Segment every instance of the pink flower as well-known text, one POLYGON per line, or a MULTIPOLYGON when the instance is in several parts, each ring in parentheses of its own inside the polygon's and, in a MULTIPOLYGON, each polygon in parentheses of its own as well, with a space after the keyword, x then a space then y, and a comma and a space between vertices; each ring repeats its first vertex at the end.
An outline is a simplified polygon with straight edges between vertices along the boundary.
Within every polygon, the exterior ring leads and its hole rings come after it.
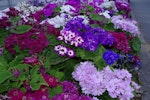
POLYGON ((22 96, 23 97, 25 93, 21 91, 18 89, 13 89, 9 91, 8 94, 8 96, 11 98, 8 100, 22 100, 22 96))
POLYGON ((49 75, 48 74, 44 74, 44 72, 42 75, 44 79, 48 84, 50 87, 56 87, 58 82, 57 78, 49 75))

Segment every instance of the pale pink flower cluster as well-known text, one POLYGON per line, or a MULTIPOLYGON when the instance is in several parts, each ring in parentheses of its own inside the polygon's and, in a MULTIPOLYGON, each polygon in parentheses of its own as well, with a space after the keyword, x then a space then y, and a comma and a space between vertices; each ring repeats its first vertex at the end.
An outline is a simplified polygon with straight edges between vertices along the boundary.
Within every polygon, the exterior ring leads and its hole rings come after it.
MULTIPOLYGON (((129 100, 134 97, 133 91, 134 93, 134 88, 131 87, 131 82, 132 82, 131 78, 132 76, 127 70, 123 69, 115 69, 112 71, 109 66, 108 66, 101 71, 98 71, 92 62, 86 61, 87 62, 82 62, 80 63, 72 74, 73 78, 77 81, 79 81, 79 85, 81 86, 82 90, 82 92, 88 95, 99 96, 103 94, 103 93, 107 91, 109 93, 110 97, 115 98, 119 98, 121 100, 129 100)), ((135 85, 136 87, 136 82, 135 85)))
POLYGON ((66 42, 64 43, 70 43, 70 45, 74 45, 76 47, 81 46, 83 44, 84 40, 83 41, 82 37, 75 33, 74 32, 62 30, 61 33, 60 31, 61 36, 58 36, 58 40, 62 40, 66 42))
POLYGON ((113 16, 111 20, 111 21, 114 25, 114 28, 117 29, 122 29, 127 32, 129 32, 134 35, 139 35, 140 34, 137 24, 137 22, 133 20, 127 18, 123 18, 123 16, 119 15, 117 16, 113 16))

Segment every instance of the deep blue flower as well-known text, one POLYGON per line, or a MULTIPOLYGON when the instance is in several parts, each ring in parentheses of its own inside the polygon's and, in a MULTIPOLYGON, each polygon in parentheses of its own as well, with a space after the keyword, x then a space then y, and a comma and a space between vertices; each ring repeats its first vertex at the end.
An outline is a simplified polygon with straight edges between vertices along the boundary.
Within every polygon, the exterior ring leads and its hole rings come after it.
POLYGON ((104 55, 102 55, 104 60, 105 60, 108 65, 112 65, 113 64, 119 59, 119 55, 113 51, 111 50, 107 50, 107 51, 102 54, 104 55))

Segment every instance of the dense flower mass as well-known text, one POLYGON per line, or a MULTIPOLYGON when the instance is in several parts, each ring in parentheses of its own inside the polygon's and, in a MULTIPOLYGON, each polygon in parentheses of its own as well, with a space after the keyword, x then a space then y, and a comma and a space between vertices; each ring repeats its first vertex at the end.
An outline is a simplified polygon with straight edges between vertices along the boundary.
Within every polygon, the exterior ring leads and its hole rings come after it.
POLYGON ((112 20, 112 22, 114 25, 116 29, 122 29, 127 32, 129 32, 133 35, 138 35, 139 34, 139 30, 137 25, 135 24, 138 24, 134 21, 130 19, 123 18, 123 16, 119 15, 117 16, 113 16, 111 22, 112 20))
POLYGON ((131 48, 128 42, 128 40, 126 34, 122 32, 112 32, 112 34, 115 38, 115 40, 114 47, 119 50, 120 50, 124 53, 127 53, 131 51, 131 48))
POLYGON ((129 0, 30 0, 27 2, 25 1, 17 4, 16 6, 0 11, 0 77, 0 99, 5 100, 100 100, 104 99, 108 100, 112 99, 123 100, 130 100, 140 92, 140 86, 138 81, 132 81, 132 79, 137 79, 138 70, 141 66, 141 62, 139 56, 141 46, 141 42, 138 36, 139 32, 136 21, 132 20, 130 12, 129 0))
MULTIPOLYGON (((82 92, 89 95, 90 94, 95 96, 100 95, 101 95, 106 91, 108 91, 109 95, 113 98, 119 98, 121 100, 130 100, 128 99, 133 98, 134 94, 133 93, 134 89, 130 86, 132 81, 131 80, 132 75, 126 70, 124 69, 121 70, 115 69, 113 72, 108 66, 101 71, 98 71, 94 66, 92 62, 86 61, 87 62, 82 62, 80 63, 72 74, 73 78, 77 81, 79 81, 79 85, 81 86, 82 90, 82 92)), ((137 88, 138 90, 139 88, 139 87, 135 85, 137 88)), ((137 83, 132 82, 135 84, 137 83)))
POLYGON ((7 50, 11 52, 13 55, 16 51, 15 52, 14 47, 18 45, 19 46, 21 50, 27 50, 25 49, 29 50, 30 54, 33 54, 38 52, 42 52, 44 48, 48 46, 49 42, 45 34, 41 33, 34 33, 31 31, 32 32, 28 32, 24 34, 19 35, 15 34, 12 34, 6 38, 5 42, 5 46, 7 50))

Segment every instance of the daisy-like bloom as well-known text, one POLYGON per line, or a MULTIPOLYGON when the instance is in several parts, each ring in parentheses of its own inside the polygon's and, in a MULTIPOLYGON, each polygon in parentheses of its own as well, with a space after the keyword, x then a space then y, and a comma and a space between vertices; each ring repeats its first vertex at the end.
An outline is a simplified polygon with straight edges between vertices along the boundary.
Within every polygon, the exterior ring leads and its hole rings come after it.
POLYGON ((65 55, 67 52, 67 48, 63 46, 61 46, 59 51, 58 52, 59 55, 64 56, 65 56, 65 55))
POLYGON ((70 58, 74 57, 75 53, 73 50, 69 49, 67 53, 67 54, 70 58))
POLYGON ((84 41, 82 38, 82 37, 79 36, 75 38, 75 41, 79 44, 77 45, 82 45, 84 41))
POLYGON ((9 90, 8 93, 8 97, 10 97, 10 100, 22 100, 22 97, 26 94, 18 89, 11 89, 13 90, 9 90))
POLYGON ((51 76, 47 74, 44 74, 43 72, 42 76, 49 86, 54 87, 56 87, 58 82, 58 79, 55 77, 51 76))
POLYGON ((58 52, 60 50, 61 46, 62 45, 58 45, 54 47, 54 51, 58 52))

